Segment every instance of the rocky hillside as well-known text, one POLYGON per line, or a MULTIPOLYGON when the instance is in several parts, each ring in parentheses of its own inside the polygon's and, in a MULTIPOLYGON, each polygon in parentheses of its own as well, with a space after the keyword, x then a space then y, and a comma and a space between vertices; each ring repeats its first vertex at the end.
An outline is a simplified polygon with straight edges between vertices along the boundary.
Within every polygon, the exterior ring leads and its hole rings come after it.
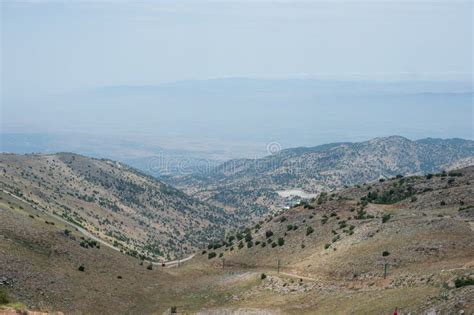
POLYGON ((99 238, 134 256, 143 256, 155 259, 169 259, 183 256, 208 240, 221 234, 225 226, 232 222, 231 217, 219 209, 192 198, 178 190, 117 162, 95 159, 67 153, 50 155, 37 154, 27 155, 1 154, 0 159, 0 180, 1 188, 20 197, 34 205, 68 221, 92 233, 99 238))
POLYGON ((202 251, 201 258, 221 267, 223 263, 229 267, 281 271, 279 276, 271 275, 249 293, 236 295, 235 299, 244 304, 259 300, 262 308, 271 306, 266 301, 277 303, 279 297, 285 296, 285 313, 300 310, 301 314, 310 313, 340 313, 385 314, 398 307, 402 313, 424 314, 432 310, 442 314, 471 314, 474 309, 474 166, 450 172, 416 177, 397 177, 377 182, 321 194, 315 199, 265 219, 257 224, 233 233, 229 233, 226 238, 212 243, 202 251), (268 299, 268 295, 275 295, 275 300, 268 299))
POLYGON ((297 189, 314 193, 391 177, 401 174, 405 175, 438 172, 457 163, 457 166, 467 166, 474 155, 474 141, 458 139, 426 139, 414 141, 401 137, 394 136, 386 138, 379 138, 359 143, 337 143, 308 148, 287 149, 260 159, 253 160, 249 159, 231 160, 206 173, 168 179, 170 183, 202 200, 230 209, 234 209, 239 215, 246 216, 253 214, 257 216, 263 214, 269 210, 281 208, 283 202, 275 191, 297 189))

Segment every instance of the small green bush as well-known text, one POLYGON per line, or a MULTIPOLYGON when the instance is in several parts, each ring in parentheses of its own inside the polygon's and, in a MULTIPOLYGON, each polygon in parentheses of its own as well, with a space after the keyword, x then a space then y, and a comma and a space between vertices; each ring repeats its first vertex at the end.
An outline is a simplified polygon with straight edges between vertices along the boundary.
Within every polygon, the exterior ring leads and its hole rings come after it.
POLYGON ((216 257, 218 255, 214 252, 212 252, 208 254, 208 259, 212 259, 216 257))
POLYGON ((264 273, 262 273, 260 278, 262 279, 260 280, 263 280, 267 278, 267 275, 264 273))
POLYGON ((8 295, 6 291, 2 289, 0 289, 0 305, 5 304, 11 303, 10 302, 8 295))
POLYGON ((391 214, 384 214, 382 217, 382 223, 385 223, 390 220, 391 216, 391 214))
POLYGON ((382 256, 385 257, 389 256, 390 254, 391 253, 387 251, 383 251, 382 256))
POLYGON ((324 248, 327 249, 332 245, 329 244, 325 244, 324 248))
POLYGON ((455 280, 455 284, 456 288, 460 288, 461 287, 474 285, 474 279, 468 278, 459 278, 455 280))
POLYGON ((278 244, 279 246, 283 246, 285 242, 286 241, 282 238, 278 238, 278 244))
POLYGON ((306 236, 308 236, 314 232, 314 229, 312 227, 308 227, 306 231, 306 236))

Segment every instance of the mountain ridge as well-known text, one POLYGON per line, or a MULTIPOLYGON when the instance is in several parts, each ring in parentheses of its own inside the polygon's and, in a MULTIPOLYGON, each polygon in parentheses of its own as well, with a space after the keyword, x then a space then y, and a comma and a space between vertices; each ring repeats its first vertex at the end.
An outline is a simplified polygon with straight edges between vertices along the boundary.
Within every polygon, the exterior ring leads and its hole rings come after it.
POLYGON ((278 209, 284 201, 278 198, 276 190, 300 189, 312 193, 332 190, 340 187, 354 185, 377 180, 381 178, 389 178, 399 174, 408 175, 438 172, 449 165, 474 156, 474 141, 456 138, 450 139, 427 138, 414 141, 400 136, 391 136, 371 139, 363 142, 348 142, 329 144, 306 148, 301 147, 285 149, 259 159, 240 159, 227 161, 205 173, 164 178, 165 181, 204 201, 230 209, 240 209, 244 216, 252 213, 251 208, 257 205, 261 207, 259 213, 278 209))

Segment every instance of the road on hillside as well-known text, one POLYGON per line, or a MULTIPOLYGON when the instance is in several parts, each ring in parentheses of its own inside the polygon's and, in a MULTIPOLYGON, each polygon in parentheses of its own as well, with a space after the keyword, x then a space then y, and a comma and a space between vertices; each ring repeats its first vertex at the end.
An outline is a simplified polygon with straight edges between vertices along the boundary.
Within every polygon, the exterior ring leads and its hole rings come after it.
MULTIPOLYGON (((49 212, 46 210, 4 189, 3 188, 3 192, 16 199, 31 206, 34 209, 39 210, 47 215, 48 215, 69 226, 83 234, 83 235, 108 247, 119 252, 120 252, 120 249, 101 239, 87 230, 68 221, 61 217, 49 212)), ((165 264, 165 266, 170 267, 175 266, 187 261, 191 260, 195 255, 195 253, 185 258, 178 260, 159 262, 151 262, 155 265, 160 265, 165 264)))

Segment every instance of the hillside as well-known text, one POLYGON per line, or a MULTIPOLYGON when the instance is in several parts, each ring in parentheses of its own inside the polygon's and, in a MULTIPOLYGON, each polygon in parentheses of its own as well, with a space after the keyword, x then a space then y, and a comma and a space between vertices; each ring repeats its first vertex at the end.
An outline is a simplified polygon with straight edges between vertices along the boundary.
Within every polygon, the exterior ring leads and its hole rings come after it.
POLYGON ((453 165, 468 166, 474 155, 474 141, 458 139, 426 139, 414 141, 401 137, 394 136, 386 138, 379 138, 359 143, 337 143, 308 148, 296 148, 283 150, 272 155, 256 160, 249 159, 231 160, 208 172, 178 177, 167 178, 166 181, 201 200, 236 211, 236 215, 246 217, 250 215, 257 217, 271 210, 277 210, 290 203, 278 195, 278 191, 302 190, 309 193, 318 193, 322 191, 329 191, 339 187, 355 185, 401 174, 405 175, 438 172, 453 165))
POLYGON ((218 208, 210 206, 188 196, 182 192, 122 164, 107 160, 100 160, 67 153, 49 155, 43 154, 20 155, 6 154, 0 155, 0 180, 1 188, 22 198, 42 209, 58 216, 90 232, 97 237, 134 256, 142 256, 152 259, 170 259, 183 256, 214 237, 222 235, 225 226, 232 222, 231 217, 218 208))
POLYGON ((473 314, 474 307, 474 166, 450 172, 426 176, 398 178, 339 190, 331 194, 321 194, 316 199, 262 220, 258 225, 227 234, 226 239, 212 242, 179 268, 152 267, 148 269, 149 264, 104 246, 83 247, 84 235, 77 231, 66 232, 69 225, 5 193, 0 193, 0 292, 6 292, 13 303, 6 307, 70 313, 123 313, 160 314, 173 307, 188 314, 261 314, 268 315, 295 314, 389 314, 397 307, 400 314, 424 314, 431 312, 446 314, 473 314))
POLYGON ((456 314, 462 310, 466 314, 474 313, 474 166, 447 173, 415 177, 399 177, 336 191, 331 194, 322 193, 315 199, 263 220, 258 224, 236 233, 229 233, 225 239, 210 244, 202 253, 201 257, 220 267, 223 263, 230 268, 271 271, 271 275, 249 293, 236 295, 234 299, 243 305, 258 305, 263 308, 271 307, 280 308, 286 313, 337 313, 386 314, 398 306, 402 313, 425 313, 432 310, 442 314, 456 314), (275 275, 279 268, 280 274, 275 275))

